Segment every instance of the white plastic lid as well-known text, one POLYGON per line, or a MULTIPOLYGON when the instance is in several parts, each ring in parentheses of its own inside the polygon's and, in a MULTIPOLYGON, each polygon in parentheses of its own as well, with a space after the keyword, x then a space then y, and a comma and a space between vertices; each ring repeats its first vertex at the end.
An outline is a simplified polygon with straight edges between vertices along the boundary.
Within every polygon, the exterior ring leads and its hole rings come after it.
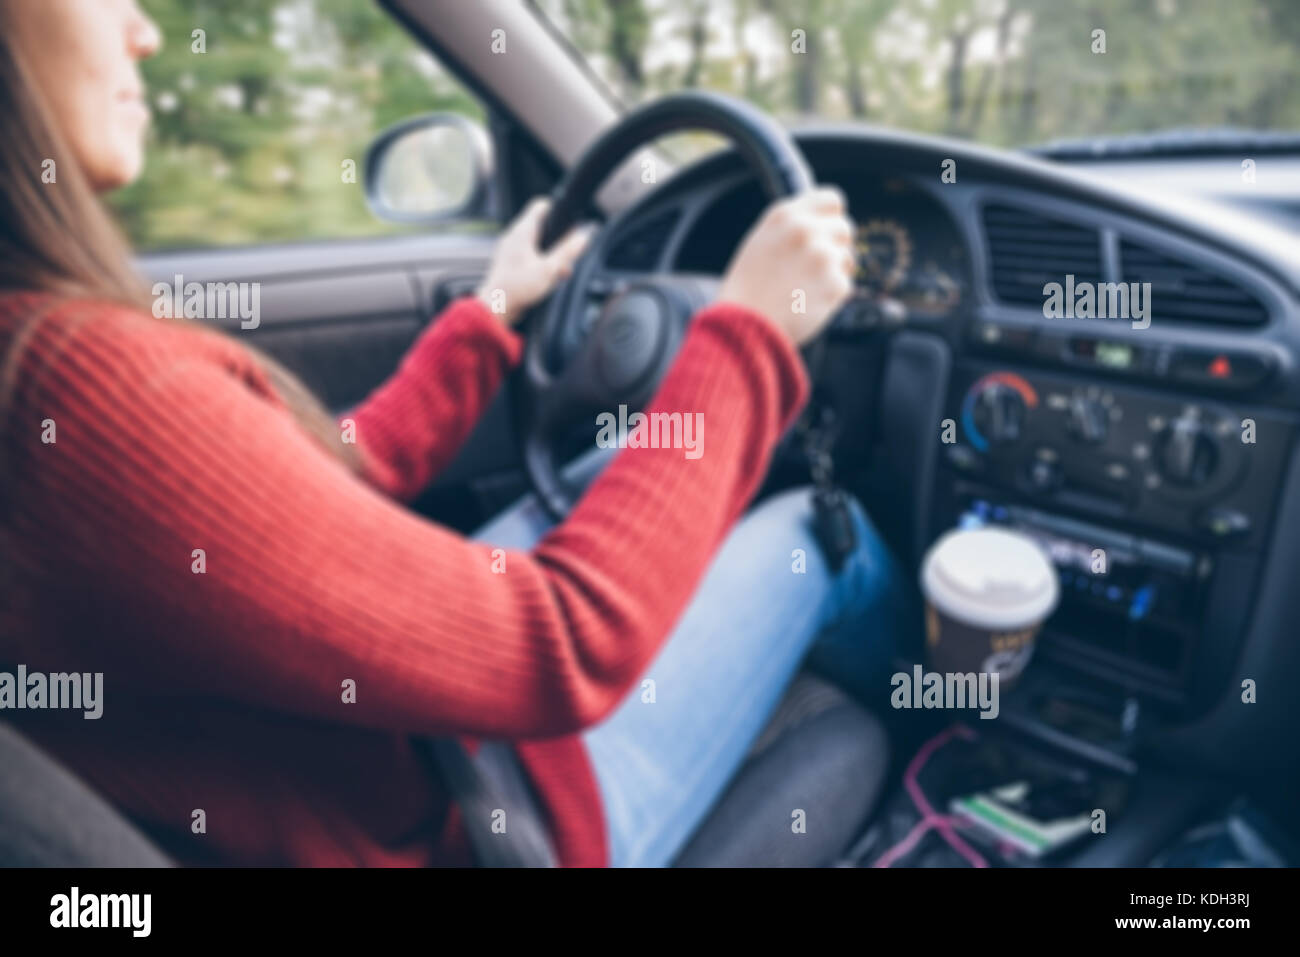
POLYGON ((942 536, 928 551, 922 562, 921 583, 924 595, 941 613, 972 626, 999 630, 1018 629, 1039 623, 1051 613, 1059 599, 1059 579, 1053 564, 1036 542, 1024 534, 997 528, 954 530, 942 536))

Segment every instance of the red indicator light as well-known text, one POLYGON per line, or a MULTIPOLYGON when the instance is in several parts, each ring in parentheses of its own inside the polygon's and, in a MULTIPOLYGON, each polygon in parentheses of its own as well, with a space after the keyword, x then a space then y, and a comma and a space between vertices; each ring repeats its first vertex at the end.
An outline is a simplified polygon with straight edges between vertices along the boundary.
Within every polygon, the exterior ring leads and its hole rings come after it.
POLYGON ((1222 354, 1214 358, 1210 363, 1207 370, 1210 377, 1220 379, 1230 378, 1232 371, 1231 366, 1228 358, 1222 354))

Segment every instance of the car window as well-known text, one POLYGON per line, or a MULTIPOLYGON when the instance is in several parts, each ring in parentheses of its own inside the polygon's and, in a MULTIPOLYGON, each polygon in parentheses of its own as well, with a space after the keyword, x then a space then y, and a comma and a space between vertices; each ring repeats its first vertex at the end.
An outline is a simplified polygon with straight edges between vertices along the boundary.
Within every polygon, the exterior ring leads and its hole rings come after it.
POLYGON ((377 4, 350 0, 142 0, 164 34, 163 50, 142 65, 154 118, 144 177, 111 199, 130 238, 139 251, 349 238, 402 232, 402 228, 377 220, 366 207, 363 190, 364 152, 373 135, 393 122, 428 111, 452 111, 483 120, 479 103, 377 4))
MULTIPOLYGON (((1200 128, 1291 132, 1300 128, 1295 88, 1300 79, 1300 5, 1294 0, 1097 0, 1086 4, 1057 0, 818 0, 809 3, 780 0, 534 0, 534 4, 621 102, 635 104, 681 90, 698 88, 737 95, 790 122, 858 121, 973 140, 997 146, 1022 146, 1067 139, 1200 128)), ((694 155, 715 145, 716 139, 679 136, 678 149, 694 155)))

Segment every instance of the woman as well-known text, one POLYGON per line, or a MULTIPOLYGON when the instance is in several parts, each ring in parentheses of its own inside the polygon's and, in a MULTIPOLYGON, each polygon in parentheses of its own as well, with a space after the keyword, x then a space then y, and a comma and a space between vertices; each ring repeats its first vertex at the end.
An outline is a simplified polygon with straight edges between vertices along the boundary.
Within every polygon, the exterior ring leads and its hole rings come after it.
POLYGON ((464 838, 420 743, 430 736, 507 740, 527 773, 562 864, 667 864, 718 797, 810 647, 840 672, 867 677, 883 664, 892 581, 888 556, 855 505, 859 548, 837 575, 825 568, 810 532, 808 494, 798 491, 765 503, 733 527, 762 479, 774 444, 798 412, 809 388, 795 346, 815 335, 852 287, 851 231, 839 193, 824 190, 773 206, 744 242, 721 285, 720 302, 698 314, 653 407, 704 415, 708 453, 694 461, 671 449, 627 449, 603 472, 567 521, 550 529, 527 500, 470 542, 401 508, 450 460, 521 350, 509 324, 566 273, 582 249, 575 235, 542 254, 534 239, 546 206, 534 202, 501 240, 482 292, 504 291, 510 314, 501 318, 474 297, 453 304, 417 341, 393 376, 354 412, 354 445, 289 376, 241 344, 193 324, 158 319, 97 196, 138 176, 148 115, 137 65, 159 47, 160 34, 132 0, 0 0, 0 225, 5 595, 0 661, 40 672, 104 672, 103 718, 20 711, 26 733, 92 783, 183 862, 392 865, 465 861, 464 838), (805 291, 807 311, 790 312, 793 288, 805 291))

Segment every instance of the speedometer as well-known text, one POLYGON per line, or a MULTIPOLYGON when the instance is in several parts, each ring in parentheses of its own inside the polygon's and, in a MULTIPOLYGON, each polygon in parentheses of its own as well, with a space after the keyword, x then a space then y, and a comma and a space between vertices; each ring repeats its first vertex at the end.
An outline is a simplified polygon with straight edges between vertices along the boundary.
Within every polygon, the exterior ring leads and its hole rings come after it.
POLYGON ((855 248, 858 266, 858 283, 870 290, 877 292, 891 292, 903 282, 911 266, 912 250, 912 241, 907 229, 895 219, 876 218, 869 220, 858 228, 855 240, 855 248))

